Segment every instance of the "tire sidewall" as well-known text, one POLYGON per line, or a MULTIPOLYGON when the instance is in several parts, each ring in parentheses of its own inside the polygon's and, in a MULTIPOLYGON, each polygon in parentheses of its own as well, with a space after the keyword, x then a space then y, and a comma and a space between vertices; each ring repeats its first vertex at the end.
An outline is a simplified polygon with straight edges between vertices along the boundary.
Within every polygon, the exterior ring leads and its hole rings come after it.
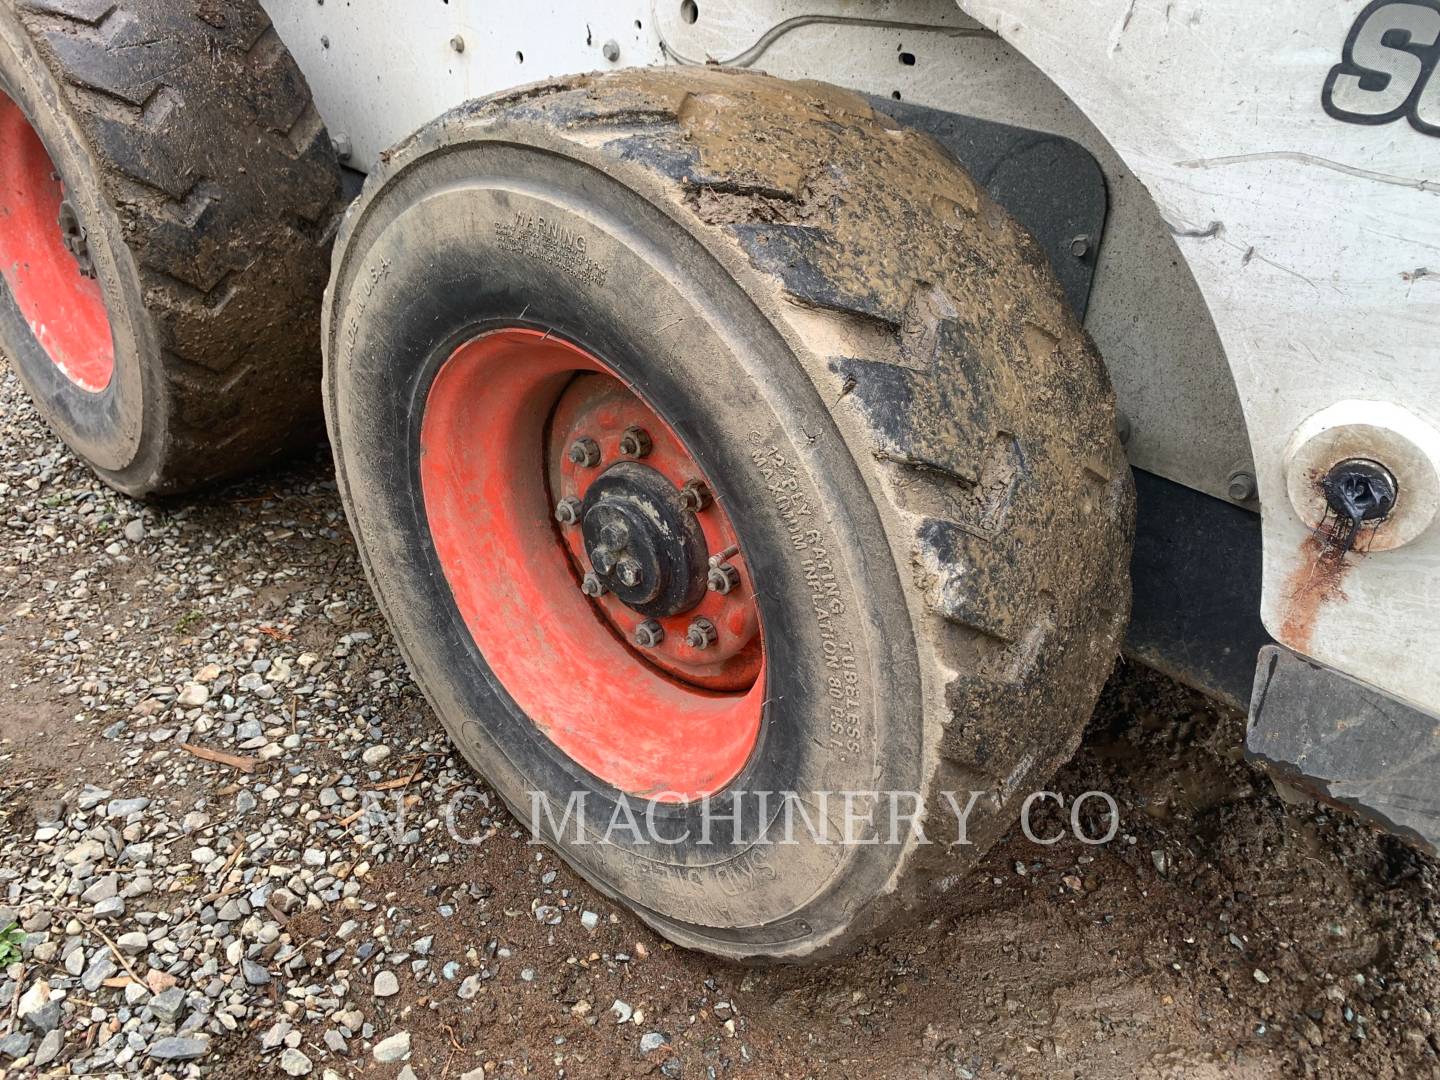
POLYGON ((19 377, 49 424, 65 442, 121 491, 138 486, 134 478, 146 475, 148 461, 162 436, 164 418, 153 414, 155 404, 164 400, 163 374, 159 369, 153 330, 144 311, 139 275, 101 182, 100 172, 82 131, 63 104, 61 90, 13 14, 0 5, 0 90, 16 101, 43 142, 84 227, 111 328, 116 362, 111 380, 103 391, 89 393, 71 382, 38 343, 6 289, 0 288, 0 340, 7 348, 19 377))
MULTIPOLYGON (((602 844, 617 794, 566 760, 515 707, 472 644, 430 546, 418 473, 419 434, 427 386, 456 346, 492 325, 525 325, 556 332, 604 359, 678 432, 726 505, 759 588, 767 654, 767 704, 758 749, 731 788, 802 793, 919 789, 924 771, 922 686, 900 578, 863 479, 802 366, 743 286, 686 227, 644 195, 644 174, 615 176, 574 147, 562 158, 534 147, 546 136, 530 131, 521 146, 494 128, 376 181, 342 237, 327 322, 327 412, 346 504, 371 580, 416 676, 454 740, 515 811, 603 890, 625 897, 670 937, 734 955, 807 953, 848 928, 856 899, 883 892, 906 846, 819 844, 797 829, 795 844, 632 844, 623 828, 602 844), (585 242, 583 263, 508 248, 500 236, 518 213, 585 242), (532 821, 530 791, 550 792, 558 818, 570 790, 586 790, 587 843, 550 834, 546 820, 532 821)), ((660 833, 697 836, 697 807, 662 809, 660 833)))

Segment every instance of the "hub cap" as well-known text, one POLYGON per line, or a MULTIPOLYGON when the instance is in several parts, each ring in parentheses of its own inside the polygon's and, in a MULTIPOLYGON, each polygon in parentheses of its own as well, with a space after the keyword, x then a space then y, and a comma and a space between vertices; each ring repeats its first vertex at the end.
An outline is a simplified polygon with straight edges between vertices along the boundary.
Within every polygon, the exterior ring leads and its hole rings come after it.
POLYGON ((597 357, 569 343, 525 328, 489 332, 463 346, 442 366, 427 396, 421 434, 421 486, 436 556, 475 644, 503 689, 561 751, 606 783, 625 792, 670 801, 693 799, 720 790, 741 771, 758 741, 763 695, 763 648, 755 594, 733 524, 680 437, 597 357))
POLYGON ((91 260, 85 232, 40 138, 15 102, 0 92, 0 275, 22 316, 42 349, 73 384, 84 390, 98 393, 109 384, 115 364, 110 324, 91 260))

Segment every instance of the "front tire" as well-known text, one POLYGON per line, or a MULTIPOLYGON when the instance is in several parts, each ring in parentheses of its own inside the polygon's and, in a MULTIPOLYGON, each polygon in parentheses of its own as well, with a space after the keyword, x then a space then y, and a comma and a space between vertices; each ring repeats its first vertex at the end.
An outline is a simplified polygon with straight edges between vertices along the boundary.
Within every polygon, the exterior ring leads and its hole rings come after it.
POLYGON ((416 677, 458 746, 515 811, 586 876, 678 943, 731 957, 801 959, 835 951, 959 877, 1014 818, 1020 798, 1072 752, 1115 654, 1126 614, 1132 497, 1104 372, 1034 245, 931 140, 896 127, 857 98, 832 88, 712 70, 630 72, 548 84, 450 112, 404 143, 374 175, 341 232, 326 315, 326 408, 344 499, 367 572, 416 677), (572 649, 581 628, 624 615, 580 591, 587 565, 549 516, 561 482, 544 462, 576 379, 609 377, 675 436, 736 532, 741 585, 758 615, 764 667, 754 685, 703 686, 618 637, 572 649), (655 690, 672 724, 701 734, 670 743, 652 714, 610 715, 616 730, 595 730, 606 677, 655 690), (701 711, 719 701, 732 725, 745 723, 747 694, 758 703, 753 739, 708 773, 701 711), (823 842, 814 826, 846 791, 861 843, 823 842), (555 656, 543 694, 515 664, 510 633, 524 643, 520 658, 555 656), (962 847, 943 793, 980 792, 962 847), (612 826, 631 800, 651 809, 657 825, 641 836, 612 826), (760 793, 793 793, 812 820, 794 829, 760 793), (888 817, 914 794, 928 843, 888 817), (584 822, 561 818, 574 792, 584 796, 584 822), (663 681, 687 684, 690 697, 664 698, 663 681), (511 529, 529 544, 498 542, 511 529))

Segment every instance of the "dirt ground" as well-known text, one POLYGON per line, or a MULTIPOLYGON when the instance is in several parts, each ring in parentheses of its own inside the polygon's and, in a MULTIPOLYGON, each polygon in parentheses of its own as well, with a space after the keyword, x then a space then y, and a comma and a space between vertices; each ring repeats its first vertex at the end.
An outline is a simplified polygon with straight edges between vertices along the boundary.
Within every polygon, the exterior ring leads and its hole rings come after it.
MULTIPOLYGON (((98 487, 31 418, 7 376, 4 427, 4 544, 0 572, 0 863, 30 874, 43 860, 30 811, 87 783, 105 788, 142 787, 175 813, 228 806, 247 779, 218 764, 177 769, 99 733, 163 685, 177 686, 238 641, 338 657, 321 693, 337 715, 360 716, 361 733, 307 737, 306 712, 289 705, 295 740, 258 775, 336 775, 377 731, 394 751, 388 791, 415 791, 424 817, 460 784, 479 793, 457 831, 484 841, 462 846, 437 827, 375 856, 344 903, 308 905, 281 923, 288 940, 325 957, 314 964, 343 994, 338 1009, 308 999, 287 1014, 316 1076, 396 1077, 403 1064, 376 1062, 368 1044, 401 1027, 412 1037, 408 1066, 416 1076, 701 1077, 1363 1077, 1372 1080, 1440 1077, 1440 954, 1435 863, 1322 807, 1287 803, 1240 756, 1244 720, 1152 673, 1124 664, 1115 672, 1079 753, 1051 786, 1068 799, 1089 789, 1113 793, 1122 811, 1118 837, 1099 847, 1069 839, 1041 848, 1014 831, 925 922, 906 927, 848 960, 821 968, 740 969, 673 948, 586 885, 485 800, 484 784, 445 751, 442 732, 404 670, 361 580, 324 456, 180 505, 144 510, 145 541, 120 542, 120 526, 140 509, 98 487), (463 999, 448 975, 404 977, 395 996, 372 995, 373 970, 355 946, 383 922, 382 943, 433 936, 425 952, 477 975, 463 999), (361 1009, 372 1033, 343 1052, 328 1053, 321 1036, 342 1008, 361 1009), (535 918, 537 902, 559 910, 558 926, 535 918), (340 925, 353 916, 367 927, 344 941, 340 925), (86 569, 84 599, 66 584, 86 569), (148 691, 115 691, 143 675, 148 691)), ((228 1077, 285 1075, 262 1038, 286 992, 272 983, 189 1071, 228 1077)), ((11 1075, 64 1072, 98 1042, 86 1025, 105 1021, 67 1013, 67 1049, 51 1067, 11 1075)), ((146 898, 160 912, 185 891, 182 882, 146 898)), ((1038 836, 1062 831, 1053 810, 1036 815, 1038 836)), ((321 813, 334 847, 351 840, 321 813)), ((289 791, 254 813, 281 813, 289 791)))

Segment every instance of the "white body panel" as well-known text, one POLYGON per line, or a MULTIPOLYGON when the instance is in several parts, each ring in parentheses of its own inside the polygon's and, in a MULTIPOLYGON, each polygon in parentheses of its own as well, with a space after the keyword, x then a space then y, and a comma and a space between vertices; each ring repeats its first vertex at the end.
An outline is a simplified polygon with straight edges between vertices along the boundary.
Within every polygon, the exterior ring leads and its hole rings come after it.
POLYGON ((1211 311, 1245 408, 1263 506, 1265 573, 1263 617, 1270 632, 1300 651, 1432 710, 1440 705, 1440 667, 1431 660, 1440 645, 1440 529, 1432 526, 1405 547, 1355 558, 1332 594, 1310 612, 1296 612, 1316 571, 1307 528, 1286 494, 1285 451, 1293 433, 1313 414, 1349 399, 1397 403, 1431 426, 1440 425, 1440 271, 1440 220, 1440 140, 1399 119, 1379 126, 1339 122, 1321 108, 1321 88, 1364 4, 1306 0, 1268 6, 1234 0, 1091 0, 1083 5, 967 0, 966 9, 1041 66, 1107 136, 1179 231, 1197 234, 1179 242, 1211 311))
MULTIPOLYGON (((274 0, 269 6, 282 37, 301 63, 332 133, 349 140, 357 166, 440 111, 469 98, 558 74, 704 58, 751 64, 779 76, 817 78, 922 104, 1057 132, 1086 144, 1107 173, 1112 208, 1086 323, 1105 356, 1135 434, 1129 448, 1136 465, 1221 496, 1229 471, 1254 465, 1265 520, 1265 621, 1272 634, 1301 651, 1432 711, 1440 711, 1440 670, 1426 661, 1440 643, 1440 525, 1402 547, 1349 558, 1342 582, 1299 622, 1295 605, 1313 571, 1306 526, 1286 495, 1285 454, 1292 435, 1310 415, 1346 400, 1399 403, 1423 424, 1440 425, 1440 141, 1405 120, 1363 126, 1333 118, 1321 108, 1321 90, 1365 4, 1308 0, 1266 6, 1229 0, 960 0, 965 13, 943 0, 864 2, 833 0, 701 0, 695 23, 686 22, 680 0, 552 3, 525 8, 476 0, 397 6, 378 0, 319 5, 310 0, 274 0)), ((1440 114, 1439 74, 1431 96, 1440 114)))

